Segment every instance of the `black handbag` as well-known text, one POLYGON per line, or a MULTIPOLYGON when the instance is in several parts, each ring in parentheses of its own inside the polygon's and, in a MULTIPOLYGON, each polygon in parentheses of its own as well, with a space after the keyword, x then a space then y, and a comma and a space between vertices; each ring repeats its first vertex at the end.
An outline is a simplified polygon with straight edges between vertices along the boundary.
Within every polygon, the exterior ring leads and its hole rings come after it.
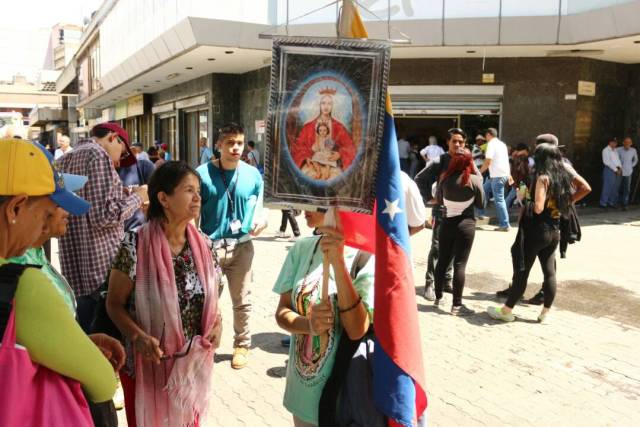
POLYGON ((98 296, 96 307, 90 329, 92 333, 103 333, 121 341, 124 341, 121 333, 109 316, 106 307, 106 302, 109 278, 106 281, 99 289, 97 294, 98 296))

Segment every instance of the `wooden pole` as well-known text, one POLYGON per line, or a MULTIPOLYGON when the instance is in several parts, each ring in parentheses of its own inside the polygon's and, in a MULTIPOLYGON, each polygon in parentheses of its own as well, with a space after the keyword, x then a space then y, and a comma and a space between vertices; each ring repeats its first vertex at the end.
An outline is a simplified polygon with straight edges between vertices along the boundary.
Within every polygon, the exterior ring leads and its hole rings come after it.
MULTIPOLYGON (((328 301, 328 293, 330 270, 330 264, 328 259, 323 253, 323 270, 322 293, 322 297, 323 301, 328 301)), ((329 208, 325 215, 324 222, 324 226, 333 228, 337 228, 337 217, 338 213, 336 208, 329 208)))

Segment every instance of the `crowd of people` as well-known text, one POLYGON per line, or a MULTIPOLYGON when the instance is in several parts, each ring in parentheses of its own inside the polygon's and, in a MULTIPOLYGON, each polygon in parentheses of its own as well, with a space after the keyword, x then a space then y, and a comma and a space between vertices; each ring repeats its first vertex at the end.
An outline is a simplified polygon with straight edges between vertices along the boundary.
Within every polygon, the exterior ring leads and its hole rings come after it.
MULTIPOLYGON (((207 414, 214 354, 222 335, 220 300, 226 282, 233 307, 233 369, 242 369, 250 362, 252 301, 250 297, 255 238, 267 227, 260 156, 252 141, 245 150, 244 129, 233 122, 221 128, 214 149, 209 148, 206 138, 200 139, 199 168, 163 156, 162 146, 145 151, 116 123, 102 123, 91 129, 91 137, 60 148, 56 159, 41 145, 16 138, 0 141, 0 165, 8 172, 0 177, 0 329, 4 350, 14 339, 21 356, 65 379, 64 388, 82 387, 83 394, 64 394, 75 409, 73 425, 117 425, 112 397, 116 388, 116 372, 123 389, 128 426, 197 425, 207 414), (51 238, 59 239, 60 272, 55 269, 44 254, 43 244, 51 238)), ((488 316, 501 321, 514 321, 513 309, 523 296, 532 265, 539 258, 544 274, 543 288, 531 302, 543 305, 538 321, 545 321, 556 294, 556 253, 577 203, 592 190, 562 154, 555 135, 539 135, 532 146, 522 144, 510 151, 492 127, 467 147, 467 134, 460 128, 449 129, 446 153, 434 138, 420 154, 426 165, 415 177, 402 173, 410 235, 421 231, 427 219, 425 206, 432 206, 431 238, 424 297, 442 309, 451 292, 450 314, 462 316, 475 314, 464 302, 465 271, 473 246, 478 220, 492 197, 496 206, 498 231, 510 231, 509 206, 519 205, 518 228, 511 251, 514 271, 509 288, 497 293, 507 299, 503 306, 487 308, 488 316)), ((274 311, 277 325, 290 334, 284 405, 292 415, 294 426, 317 426, 324 412, 319 410, 344 351, 343 341, 357 342, 372 333, 374 274, 374 255, 348 247, 340 229, 325 226, 325 211, 306 211, 303 217, 315 235, 301 239, 294 210, 285 210, 278 236, 283 237, 290 222, 294 241, 272 290, 280 297, 274 311), (323 274, 325 262, 332 267, 328 279, 323 274)), ((630 139, 617 151, 613 140, 603 152, 605 182, 620 181, 623 207, 629 203, 628 178, 638 161, 630 139)), ((345 402, 336 416, 353 423, 359 411, 344 413, 345 402)), ((412 147, 402 144, 409 155, 399 160, 410 172, 412 147)), ((608 190, 602 206, 610 206, 614 192, 608 190)))

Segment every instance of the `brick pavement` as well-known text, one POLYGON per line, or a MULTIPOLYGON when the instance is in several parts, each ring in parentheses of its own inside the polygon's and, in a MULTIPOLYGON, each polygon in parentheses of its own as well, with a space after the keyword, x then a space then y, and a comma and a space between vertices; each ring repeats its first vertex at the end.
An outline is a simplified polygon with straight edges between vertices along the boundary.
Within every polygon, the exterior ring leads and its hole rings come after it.
MULTIPOLYGON (((640 426, 640 362, 638 350, 640 343, 640 323, 621 323, 608 317, 596 317, 560 309, 551 311, 548 324, 535 324, 539 307, 517 306, 518 321, 510 324, 498 324, 483 313, 467 318, 458 318, 436 309, 419 295, 417 301, 429 399, 429 426, 465 426, 488 425, 523 426, 640 426)), ((217 359, 213 383, 215 394, 212 417, 201 424, 208 426, 290 426, 290 416, 281 405, 285 381, 283 377, 288 352, 279 345, 284 334, 275 324, 274 313, 278 297, 270 292, 290 243, 272 237, 279 222, 279 212, 272 212, 270 218, 271 228, 256 243, 256 258, 254 271, 252 328, 254 337, 249 367, 236 372, 230 368, 232 337, 230 301, 226 290, 222 298, 225 331, 217 359)), ((560 289, 563 281, 603 280, 604 286, 616 285, 630 291, 618 304, 640 299, 640 268, 622 255, 636 249, 634 245, 640 241, 640 227, 629 226, 640 217, 638 210, 630 213, 613 215, 597 216, 585 220, 583 242, 570 247, 568 259, 558 261, 560 289)), ((465 291, 466 302, 480 311, 495 303, 491 292, 503 288, 510 276, 509 246, 516 234, 479 231, 468 268, 468 287, 465 291)), ((431 233, 428 229, 413 238, 416 291, 422 293, 426 251, 431 233)), ((531 283, 540 283, 540 274, 535 268, 531 283)), ((608 311, 617 309, 613 304, 608 311)))

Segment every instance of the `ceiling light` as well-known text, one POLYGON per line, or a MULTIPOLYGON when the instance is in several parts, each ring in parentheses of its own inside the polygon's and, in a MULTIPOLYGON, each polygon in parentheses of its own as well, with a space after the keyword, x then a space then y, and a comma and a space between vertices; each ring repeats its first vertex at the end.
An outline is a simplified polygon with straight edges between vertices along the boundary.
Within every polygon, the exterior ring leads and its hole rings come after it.
POLYGON ((148 85, 143 85, 144 88, 148 88, 150 86, 148 85))
POLYGON ((474 50, 467 50, 466 53, 471 54, 476 53, 476 51, 474 50))
POLYGON ((633 42, 636 44, 640 44, 640 40, 637 40, 633 42))
POLYGON ((225 54, 232 54, 235 52, 232 50, 229 50, 225 51, 225 54))
POLYGON ((189 66, 184 68, 187 70, 191 70, 194 68, 189 66))
POLYGON ((166 79, 169 80, 173 79, 181 74, 177 73, 170 73, 172 74, 167 75, 166 79))
POLYGON ((156 83, 160 83, 162 81, 158 80, 155 80, 156 83))
POLYGON ((213 58, 209 58, 206 60, 210 61, 214 61, 217 59, 213 58))

